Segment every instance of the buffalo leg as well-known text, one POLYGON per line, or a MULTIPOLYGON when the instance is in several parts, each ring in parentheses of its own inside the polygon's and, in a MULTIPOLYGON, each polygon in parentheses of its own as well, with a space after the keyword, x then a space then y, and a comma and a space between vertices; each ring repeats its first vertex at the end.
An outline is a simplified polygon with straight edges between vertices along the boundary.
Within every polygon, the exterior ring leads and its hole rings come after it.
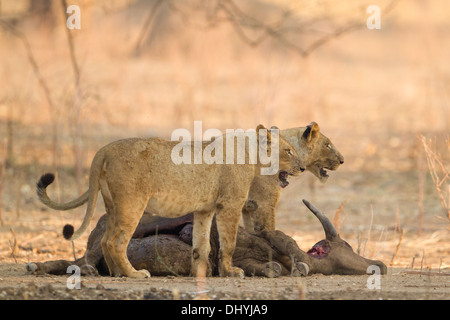
POLYGON ((244 270, 245 276, 262 276, 271 278, 275 278, 280 276, 289 274, 286 268, 279 263, 274 261, 268 262, 263 262, 250 258, 239 261, 236 265, 237 266, 244 270))
POLYGON ((282 232, 277 230, 273 231, 264 230, 257 234, 258 236, 263 238, 267 240, 280 253, 287 258, 290 257, 292 266, 291 271, 292 275, 307 275, 309 271, 309 266, 305 263, 309 260, 306 253, 301 250, 300 249, 294 239, 293 239, 282 232))

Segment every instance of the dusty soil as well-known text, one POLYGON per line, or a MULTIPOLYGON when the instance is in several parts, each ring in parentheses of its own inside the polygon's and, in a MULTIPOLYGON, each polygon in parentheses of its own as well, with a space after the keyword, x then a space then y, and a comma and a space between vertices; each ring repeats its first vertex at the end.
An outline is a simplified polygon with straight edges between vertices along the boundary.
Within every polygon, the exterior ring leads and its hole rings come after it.
POLYGON ((449 299, 450 291, 449 270, 419 274, 411 274, 409 269, 393 268, 389 270, 388 274, 381 277, 380 289, 371 289, 367 287, 368 276, 334 276, 314 275, 303 278, 282 277, 277 279, 257 278, 236 279, 232 278, 209 278, 203 283, 189 277, 153 277, 147 280, 136 280, 124 278, 96 277, 82 277, 80 289, 68 289, 67 284, 70 275, 64 276, 37 276, 31 275, 26 272, 25 264, 0 264, 0 299, 15 299, 98 300, 133 299, 194 299, 198 298, 209 299, 315 299, 449 299))

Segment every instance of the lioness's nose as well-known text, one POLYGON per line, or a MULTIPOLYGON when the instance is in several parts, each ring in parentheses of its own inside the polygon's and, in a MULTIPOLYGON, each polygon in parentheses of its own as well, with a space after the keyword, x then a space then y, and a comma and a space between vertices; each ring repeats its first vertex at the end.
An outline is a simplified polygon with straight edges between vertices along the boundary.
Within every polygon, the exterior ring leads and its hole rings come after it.
POLYGON ((300 167, 300 171, 303 172, 305 171, 305 168, 304 167, 300 167))
POLYGON ((341 159, 340 162, 340 164, 343 164, 344 163, 344 159, 341 159))

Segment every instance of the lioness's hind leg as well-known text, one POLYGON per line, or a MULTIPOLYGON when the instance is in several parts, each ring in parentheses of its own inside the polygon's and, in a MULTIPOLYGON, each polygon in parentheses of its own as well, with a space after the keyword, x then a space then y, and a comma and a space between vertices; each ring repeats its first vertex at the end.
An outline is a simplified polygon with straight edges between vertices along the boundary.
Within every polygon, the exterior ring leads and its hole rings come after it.
POLYGON ((150 277, 150 273, 146 270, 136 270, 129 261, 127 255, 127 250, 129 242, 143 214, 147 201, 140 201, 137 203, 126 202, 119 205, 115 204, 114 213, 115 222, 113 231, 106 243, 112 260, 119 270, 122 275, 133 278, 146 278, 150 277))
POLYGON ((114 250, 114 245, 110 246, 111 248, 107 245, 109 239, 111 238, 115 223, 114 209, 114 205, 108 188, 106 182, 101 178, 99 182, 102 195, 104 202, 107 215, 107 224, 106 229, 101 241, 103 255, 108 267, 111 276, 117 276, 117 277, 122 275, 119 268, 115 263, 112 257, 114 253, 111 254, 110 250, 114 250))
POLYGON ((107 220, 107 225, 106 229, 101 241, 103 255, 108 267, 111 276, 115 276, 117 277, 122 275, 121 271, 114 261, 113 257, 115 248, 113 243, 110 241, 108 246, 108 241, 112 236, 114 228, 115 223, 114 214, 112 213, 108 213, 107 220))
POLYGON ((211 224, 214 212, 210 212, 206 213, 202 212, 195 212, 194 215, 193 225, 192 240, 192 254, 191 275, 197 277, 203 277, 211 274, 211 267, 209 264, 210 240, 211 224))

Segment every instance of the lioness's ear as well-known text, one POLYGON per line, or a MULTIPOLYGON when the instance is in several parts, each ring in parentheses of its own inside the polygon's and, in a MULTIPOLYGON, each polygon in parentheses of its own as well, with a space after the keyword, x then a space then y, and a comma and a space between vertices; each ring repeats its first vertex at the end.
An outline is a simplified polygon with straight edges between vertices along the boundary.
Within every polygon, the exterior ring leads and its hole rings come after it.
POLYGON ((270 130, 268 130, 261 124, 259 124, 256 129, 257 135, 257 139, 259 139, 259 131, 262 130, 266 130, 267 132, 267 142, 270 143, 271 139, 271 135, 270 130))
POLYGON ((308 143, 310 143, 316 139, 319 135, 319 133, 320 129, 318 124, 314 122, 311 122, 307 127, 303 134, 303 138, 307 140, 308 143))

